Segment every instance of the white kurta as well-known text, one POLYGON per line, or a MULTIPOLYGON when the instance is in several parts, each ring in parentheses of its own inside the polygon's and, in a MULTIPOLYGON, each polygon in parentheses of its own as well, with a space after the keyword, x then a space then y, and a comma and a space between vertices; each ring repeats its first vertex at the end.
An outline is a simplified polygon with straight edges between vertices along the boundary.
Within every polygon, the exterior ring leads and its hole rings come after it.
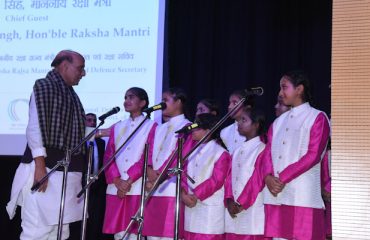
MULTIPOLYGON (((307 103, 305 103, 288 111, 275 120, 273 124, 274 137, 272 141, 271 149, 271 153, 274 170, 274 175, 278 177, 280 172, 284 170, 288 166, 300 160, 307 152, 310 139, 310 131, 318 115, 322 112, 313 108, 307 103)), ((324 209, 324 204, 321 195, 321 187, 320 176, 321 166, 320 162, 310 169, 291 181, 285 186, 284 190, 275 197, 267 190, 264 195, 266 204, 279 205, 284 204, 284 205, 324 209)), ((321 160, 324 155, 325 151, 321 155, 321 160)))
MULTIPOLYGON (((202 201, 198 200, 194 208, 185 207, 185 231, 204 234, 224 234, 224 210, 225 208, 223 203, 224 193, 224 188, 223 186, 211 196, 202 201), (201 224, 206 222, 208 224, 201 224)), ((193 184, 188 180, 189 193, 191 194, 193 189, 194 189, 206 180, 210 178, 213 172, 214 166, 221 156, 226 150, 219 145, 213 140, 200 146, 190 155, 188 160, 187 173, 194 179, 195 183, 193 184)))
MULTIPOLYGON (((153 120, 148 119, 141 127, 126 145, 121 149, 119 154, 116 155, 115 162, 117 166, 120 173, 121 179, 126 180, 130 177, 127 173, 128 169, 140 159, 144 150, 145 144, 147 140, 149 134, 152 128, 155 123, 153 120)), ((120 122, 116 123, 114 127, 114 139, 116 150, 123 144, 140 123, 144 120, 145 116, 142 115, 134 119, 130 118, 120 122)), ((141 178, 132 184, 131 188, 127 195, 141 195, 141 178)), ((108 185, 107 190, 107 194, 113 195, 117 195, 117 189, 113 183, 108 185)))
MULTIPOLYGON (((22 212, 27 208, 34 209, 35 211, 33 222, 39 225, 53 225, 58 224, 62 184, 62 180, 63 172, 57 171, 50 175, 47 188, 44 193, 40 192, 31 193, 30 189, 34 180, 34 174, 35 164, 33 162, 28 164, 22 163, 19 166, 16 172, 13 182, 10 202, 8 204, 7 208, 10 218, 14 217, 15 211, 17 205, 22 206, 22 212)), ((63 221, 66 223, 77 221, 82 219, 83 203, 83 198, 78 199, 76 196, 82 188, 81 183, 82 174, 77 172, 69 172, 68 175, 65 209, 63 221)), ((32 157, 42 156, 46 157, 46 152, 42 140, 41 133, 38 121, 38 116, 34 93, 31 97, 29 109, 29 119, 27 129, 26 131, 27 141, 32 153, 32 157)))
POLYGON ((230 154, 234 154, 233 153, 237 148, 241 146, 242 143, 246 141, 246 138, 243 136, 239 134, 238 129, 237 122, 234 123, 228 126, 221 130, 220 135, 221 138, 223 142, 227 148, 230 154))
MULTIPOLYGON (((58 224, 62 185, 63 172, 57 171, 50 175, 48 182, 48 186, 45 192, 37 192, 31 193, 30 190, 33 184, 34 178, 35 162, 28 163, 30 164, 21 163, 16 172, 12 188, 11 200, 8 204, 7 208, 10 218, 13 218, 15 213, 16 204, 22 207, 22 211, 29 206, 37 211, 33 215, 38 217, 35 221, 42 225, 53 225, 58 224)), ((68 223, 81 220, 83 208, 83 198, 78 199, 77 195, 82 188, 81 183, 82 173, 74 172, 68 172, 67 187, 63 222, 68 223)))
MULTIPOLYGON (((172 239, 174 234, 173 230, 175 225, 174 216, 175 210, 176 176, 172 176, 164 181, 156 190, 148 202, 144 212, 144 220, 143 235, 148 236, 148 239, 172 239), (161 238, 151 238, 155 236, 161 238)), ((152 164, 154 170, 158 170, 164 164, 171 154, 176 149, 177 141, 177 135, 175 132, 190 123, 183 114, 173 117, 169 121, 162 125, 157 127, 155 134, 152 155, 149 164, 152 164)), ((179 229, 180 237, 182 236, 183 228, 183 222, 182 224, 183 215, 180 208, 180 222, 179 229)))
MULTIPOLYGON (((153 169, 158 170, 170 156, 172 152, 176 149, 177 143, 178 138, 175 132, 180 129, 186 125, 190 123, 190 121, 186 119, 183 114, 172 118, 169 121, 162 125, 157 127, 156 131, 155 136, 152 159, 153 169)), ((167 180, 159 186, 157 190, 154 192, 153 196, 168 196, 172 197, 175 196, 176 188, 176 177, 172 177, 167 180)))
MULTIPOLYGON (((261 141, 259 136, 256 137, 245 142, 237 149, 235 151, 232 157, 231 179, 232 189, 232 193, 236 202, 238 199, 249 179, 252 175, 254 170, 254 166, 257 158, 266 145, 261 141)), ((233 218, 232 219, 226 208, 225 219, 225 232, 243 235, 263 235, 264 231, 264 221, 265 217, 264 214, 263 195, 260 191, 254 204, 249 208, 237 214, 237 218, 233 218)))

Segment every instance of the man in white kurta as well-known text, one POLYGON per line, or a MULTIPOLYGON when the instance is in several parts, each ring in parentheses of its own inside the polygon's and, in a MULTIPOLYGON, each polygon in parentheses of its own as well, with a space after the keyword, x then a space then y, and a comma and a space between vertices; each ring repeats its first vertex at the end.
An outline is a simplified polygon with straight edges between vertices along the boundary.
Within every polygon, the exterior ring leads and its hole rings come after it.
MULTIPOLYGON (((79 53, 68 50, 63 50, 56 56, 51 65, 54 69, 49 72, 45 78, 36 81, 30 101, 29 114, 29 120, 26 133, 28 144, 22 162, 18 168, 13 182, 11 198, 7 208, 10 218, 14 217, 16 206, 21 205, 22 231, 20 239, 38 239, 56 239, 57 235, 62 186, 62 171, 57 171, 50 175, 47 181, 41 185, 38 191, 34 193, 30 191, 32 185, 43 177, 55 164, 59 160, 64 159, 64 149, 73 149, 83 137, 85 133, 84 112, 82 105, 72 87, 78 84, 81 78, 85 76, 84 59, 79 53)), ((76 197, 81 188, 81 180, 84 163, 85 146, 82 146, 72 154, 68 176, 64 215, 64 225, 61 239, 67 239, 69 235, 68 223, 80 220, 82 216, 83 200, 76 197)))

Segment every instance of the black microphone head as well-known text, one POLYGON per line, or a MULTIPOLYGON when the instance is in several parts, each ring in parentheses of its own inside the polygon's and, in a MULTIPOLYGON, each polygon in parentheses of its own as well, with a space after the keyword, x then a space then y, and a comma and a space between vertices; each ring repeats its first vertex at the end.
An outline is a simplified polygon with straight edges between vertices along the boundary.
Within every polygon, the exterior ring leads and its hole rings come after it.
POLYGON ((158 104, 151 107, 147 108, 141 111, 143 112, 150 113, 157 110, 164 110, 167 106, 165 102, 162 102, 158 104))
POLYGON ((245 90, 246 97, 247 96, 251 96, 253 95, 258 96, 262 96, 264 92, 263 88, 261 87, 252 87, 254 88, 249 88, 245 90))
POLYGON ((194 129, 196 129, 200 127, 201 126, 197 123, 193 123, 193 124, 185 126, 182 128, 174 132, 177 133, 182 133, 186 134, 191 132, 194 129))
POLYGON ((160 104, 161 106, 162 111, 163 110, 167 108, 167 106, 165 102, 161 102, 160 104))
POLYGON ((256 95, 258 96, 262 96, 264 92, 264 89, 261 87, 257 87, 252 89, 254 90, 256 95))
POLYGON ((120 107, 116 106, 118 107, 114 107, 112 110, 115 112, 113 113, 118 113, 120 111, 120 107))
POLYGON ((119 112, 120 110, 120 108, 119 107, 115 107, 113 108, 109 111, 106 113, 102 115, 98 118, 100 121, 103 121, 108 117, 119 112))

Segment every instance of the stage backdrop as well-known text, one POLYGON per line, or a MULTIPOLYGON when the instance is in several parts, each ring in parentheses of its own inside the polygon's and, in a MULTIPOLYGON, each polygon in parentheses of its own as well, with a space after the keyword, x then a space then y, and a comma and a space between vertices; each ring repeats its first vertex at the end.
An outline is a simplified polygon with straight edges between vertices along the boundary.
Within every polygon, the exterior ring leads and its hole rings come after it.
MULTIPOLYGON (((75 89, 79 95, 86 112, 93 112, 99 116, 116 106, 123 108, 124 94, 127 89, 134 86, 145 88, 148 92, 150 103, 154 104, 160 101, 162 92, 163 47, 165 0, 153 1, 131 0, 113 0, 103 1, 99 0, 69 1, 1 1, 0 10, 0 113, 0 155, 22 155, 25 147, 25 129, 28 119, 28 102, 35 80, 44 77, 51 68, 50 63, 58 52, 63 49, 70 49, 80 52, 86 59, 86 75, 75 89)), ((108 127, 119 120, 127 118, 128 114, 123 109, 120 113, 107 119, 104 127, 108 127)))

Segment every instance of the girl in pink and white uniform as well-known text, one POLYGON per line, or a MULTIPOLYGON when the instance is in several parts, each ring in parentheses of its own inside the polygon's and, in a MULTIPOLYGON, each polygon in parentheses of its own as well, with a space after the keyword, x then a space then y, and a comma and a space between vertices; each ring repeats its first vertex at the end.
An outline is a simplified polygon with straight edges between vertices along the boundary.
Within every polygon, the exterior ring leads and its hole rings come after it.
MULTIPOLYGON (((105 233, 115 234, 115 239, 121 239, 125 230, 131 219, 140 205, 141 183, 141 171, 139 177, 133 178, 133 173, 127 170, 133 165, 142 157, 144 146, 146 142, 152 142, 154 138, 154 134, 157 124, 153 121, 148 119, 125 146, 120 151, 116 156, 114 160, 105 171, 106 180, 108 184, 107 188, 106 207, 105 217, 103 231, 105 233)), ((111 129, 109 140, 105 153, 104 162, 107 162, 115 152, 127 139, 131 134, 144 119, 146 117, 142 113, 142 109, 147 108, 149 103, 148 97, 145 90, 137 87, 134 87, 127 90, 125 95, 124 108, 130 115, 128 119, 116 123, 111 129)), ((136 239, 137 227, 135 224, 130 231, 131 234, 125 239, 136 239)))
POLYGON ((320 179, 321 167, 321 161, 324 155, 330 131, 329 123, 326 114, 314 108, 310 104, 311 98, 308 78, 301 71, 296 71, 285 74, 280 81, 280 90, 279 95, 285 105, 290 105, 291 109, 275 120, 268 133, 269 143, 266 153, 266 162, 271 164, 269 175, 266 176, 265 181, 269 191, 265 191, 264 199, 266 215, 265 236, 289 239, 325 239, 324 211, 325 207, 321 194, 321 183, 320 179))
POLYGON ((254 171, 256 160, 260 157, 265 145, 261 140, 260 135, 262 135, 265 123, 265 119, 264 114, 245 106, 242 110, 241 115, 238 121, 238 132, 248 140, 242 143, 240 147, 236 149, 232 157, 231 169, 226 180, 225 189, 225 203, 227 208, 225 215, 225 225, 226 239, 235 240, 249 240, 266 239, 264 236, 264 225, 265 217, 263 201, 263 194, 261 190, 252 200, 253 205, 245 205, 250 193, 245 187, 251 176, 254 171))
POLYGON ((288 105, 292 108, 275 120, 268 132, 268 142, 261 158, 256 164, 257 168, 248 184, 250 194, 246 205, 251 205, 253 199, 266 184, 269 189, 264 191, 265 216, 265 236, 284 239, 297 239, 302 240, 311 239, 318 240, 325 239, 325 220, 324 216, 325 206, 321 194, 321 183, 320 179, 321 165, 329 135, 329 123, 326 114, 314 108, 310 104, 311 99, 309 82, 306 76, 300 71, 286 73, 281 79, 279 95, 284 105, 288 105))
MULTIPOLYGON (((227 148, 230 154, 234 154, 233 153, 246 139, 244 136, 240 135, 237 129, 237 121, 240 117, 241 111, 241 107, 238 108, 231 117, 235 122, 226 127, 221 130, 220 136, 223 142, 227 148)), ((243 97, 245 95, 243 91, 241 90, 236 90, 230 95, 229 100, 228 111, 230 112, 235 106, 243 97)))
MULTIPOLYGON (((226 176, 230 166, 231 158, 226 149, 220 145, 221 142, 216 131, 202 144, 191 154, 187 161, 186 173, 196 181, 192 184, 186 177, 182 177, 185 181, 182 192, 182 199, 185 204, 185 218, 184 222, 185 232, 185 239, 190 240, 220 240, 224 239, 224 216, 225 210, 223 202, 224 194, 224 185, 226 176)), ((192 131, 192 140, 199 141, 204 137, 217 122, 217 117, 210 113, 198 114, 195 121, 200 127, 192 131)))
MULTIPOLYGON (((148 165, 148 177, 151 183, 153 182, 153 174, 157 176, 176 148, 179 135, 175 132, 191 122, 185 116, 187 101, 187 97, 184 91, 178 88, 171 88, 163 92, 162 101, 165 102, 167 107, 163 111, 163 115, 168 116, 168 121, 157 127, 153 144, 152 149, 149 154, 148 165)), ((144 212, 144 220, 143 235, 147 236, 147 239, 173 239, 175 223, 175 210, 176 200, 175 196, 176 190, 176 177, 172 176, 162 182, 147 202, 144 212)), ((180 238, 183 234, 183 212, 180 212, 180 223, 179 228, 180 238)), ((138 164, 129 170, 141 169, 142 164, 138 164)), ((185 141, 184 149, 189 142, 185 141)))

